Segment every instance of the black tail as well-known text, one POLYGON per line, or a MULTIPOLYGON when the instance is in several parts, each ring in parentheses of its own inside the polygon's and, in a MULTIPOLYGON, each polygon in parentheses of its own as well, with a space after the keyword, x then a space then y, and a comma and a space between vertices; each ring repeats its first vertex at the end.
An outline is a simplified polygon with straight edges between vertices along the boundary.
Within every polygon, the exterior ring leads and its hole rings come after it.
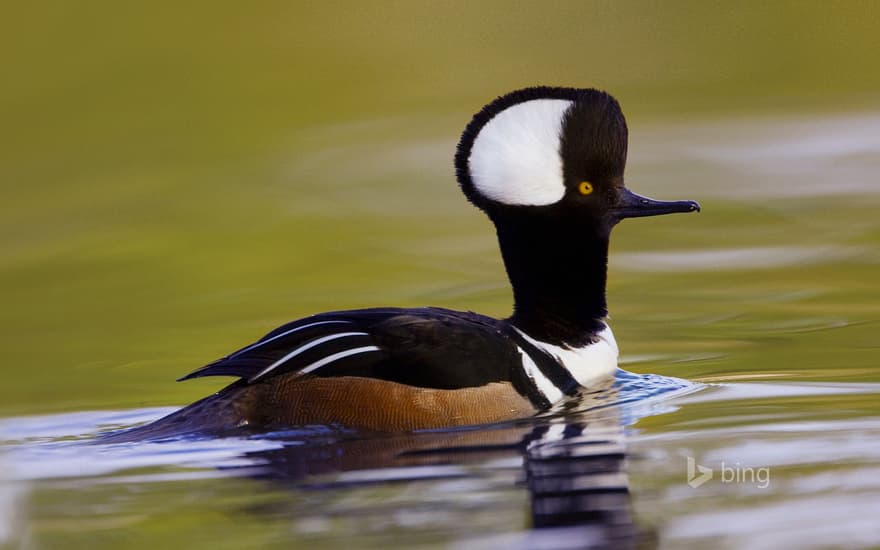
POLYGON ((245 417, 236 405, 247 387, 237 384, 232 384, 217 393, 202 399, 155 421, 145 425, 106 434, 98 439, 96 443, 117 443, 152 440, 186 436, 215 435, 221 432, 228 432, 245 425, 245 417))

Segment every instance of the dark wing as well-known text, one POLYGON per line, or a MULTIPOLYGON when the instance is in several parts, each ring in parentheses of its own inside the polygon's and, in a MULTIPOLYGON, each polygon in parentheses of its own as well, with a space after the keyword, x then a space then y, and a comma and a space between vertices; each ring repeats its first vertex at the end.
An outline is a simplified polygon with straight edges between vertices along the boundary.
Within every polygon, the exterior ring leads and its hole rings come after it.
POLYGON ((516 347, 512 345, 498 321, 480 315, 434 308, 401 309, 396 308, 346 311, 320 314, 289 323, 271 332, 257 342, 191 373, 179 380, 216 375, 235 376, 254 382, 287 373, 296 372, 318 376, 363 376, 424 387, 444 389, 478 386, 497 381, 509 381, 521 361, 516 347))

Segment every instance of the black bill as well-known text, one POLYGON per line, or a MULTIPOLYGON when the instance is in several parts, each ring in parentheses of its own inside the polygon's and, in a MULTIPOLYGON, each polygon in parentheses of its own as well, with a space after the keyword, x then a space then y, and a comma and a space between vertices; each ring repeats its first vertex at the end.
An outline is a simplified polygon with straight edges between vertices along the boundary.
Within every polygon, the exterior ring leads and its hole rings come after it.
POLYGON ((661 201, 638 195, 625 188, 621 192, 619 204, 611 210, 618 219, 651 216, 675 213, 698 212, 701 210, 699 203, 690 200, 680 201, 661 201))

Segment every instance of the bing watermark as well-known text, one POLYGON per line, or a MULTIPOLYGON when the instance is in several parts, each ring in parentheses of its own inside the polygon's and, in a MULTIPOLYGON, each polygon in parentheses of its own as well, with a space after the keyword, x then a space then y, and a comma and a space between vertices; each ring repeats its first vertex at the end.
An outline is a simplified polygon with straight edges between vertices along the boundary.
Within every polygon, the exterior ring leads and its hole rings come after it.
POLYGON ((726 464, 723 460, 715 469, 698 464, 694 457, 687 456, 687 483, 693 488, 697 488, 714 478, 717 471, 720 483, 743 483, 752 484, 761 489, 767 488, 770 483, 770 467, 760 467, 744 466, 737 462, 733 465, 726 464))

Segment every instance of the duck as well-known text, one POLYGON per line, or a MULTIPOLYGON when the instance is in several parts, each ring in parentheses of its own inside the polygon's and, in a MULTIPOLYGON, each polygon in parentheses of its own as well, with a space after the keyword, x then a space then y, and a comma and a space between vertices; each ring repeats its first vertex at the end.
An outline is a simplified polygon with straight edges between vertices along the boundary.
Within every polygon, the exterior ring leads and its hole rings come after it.
POLYGON ((591 88, 537 86, 515 90, 486 103, 466 125, 454 155, 455 176, 465 197, 486 214, 495 227, 501 255, 513 293, 513 314, 503 319, 437 307, 406 308, 388 307, 318 313, 280 326, 257 341, 188 374, 178 380, 215 376, 238 378, 218 392, 128 434, 145 437, 239 429, 276 430, 299 426, 326 425, 386 432, 395 432, 497 423, 531 416, 583 391, 609 382, 617 369, 618 347, 608 322, 606 286, 610 233, 622 219, 699 211, 701 206, 693 200, 663 201, 637 195, 623 184, 628 144, 628 127, 618 101, 606 92, 591 88))

